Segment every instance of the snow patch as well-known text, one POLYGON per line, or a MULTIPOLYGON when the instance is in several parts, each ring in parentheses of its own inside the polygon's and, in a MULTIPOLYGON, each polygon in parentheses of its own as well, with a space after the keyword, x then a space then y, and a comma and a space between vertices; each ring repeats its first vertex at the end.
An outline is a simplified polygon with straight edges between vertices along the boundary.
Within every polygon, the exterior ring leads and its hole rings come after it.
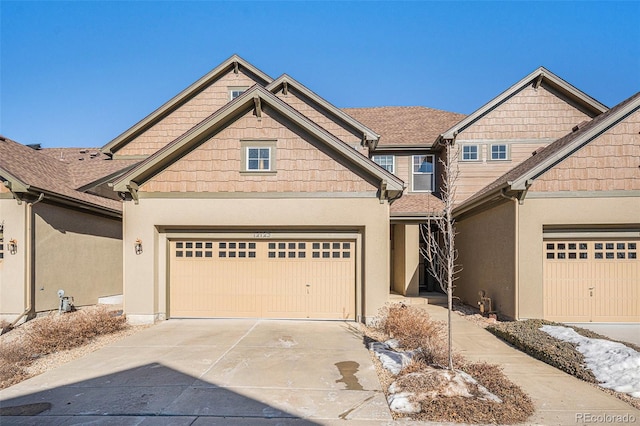
POLYGON ((407 366, 417 351, 400 351, 392 350, 393 346, 397 347, 397 343, 392 340, 384 343, 378 342, 374 342, 370 344, 370 349, 373 350, 385 369, 389 371, 394 375, 398 375, 402 369, 407 366))
POLYGON ((578 351, 584 355, 586 365, 593 373, 600 386, 619 392, 626 393, 635 398, 640 398, 640 353, 620 343, 599 339, 585 338, 570 327, 544 325, 539 329, 559 340, 575 344, 578 351))

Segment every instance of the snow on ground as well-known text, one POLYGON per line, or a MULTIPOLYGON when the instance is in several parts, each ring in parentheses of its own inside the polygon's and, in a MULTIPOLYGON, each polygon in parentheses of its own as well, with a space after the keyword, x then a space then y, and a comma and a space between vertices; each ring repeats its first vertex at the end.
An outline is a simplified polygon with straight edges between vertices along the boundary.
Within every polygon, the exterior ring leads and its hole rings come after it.
MULTIPOLYGON (((458 396, 502 403, 501 399, 490 392, 469 375, 461 371, 452 371, 427 367, 425 371, 410 373, 404 377, 414 379, 414 384, 407 388, 397 380, 391 383, 388 389, 388 395, 387 399, 391 410, 395 412, 404 414, 419 413, 422 409, 420 401, 428 401, 438 397, 451 397, 458 396), (416 383, 429 383, 429 386, 421 386, 416 390, 416 383)), ((370 347, 381 362, 384 368, 397 376, 418 351, 402 351, 398 349, 397 341, 391 340, 383 343, 375 342, 371 343, 370 347)))
POLYGON ((398 375, 405 366, 409 364, 416 351, 396 351, 392 348, 397 347, 397 343, 392 340, 383 343, 377 342, 370 343, 370 347, 381 362, 384 368, 391 372, 394 375, 398 375))
POLYGON ((545 325, 539 329, 557 339, 577 345, 577 350, 584 355, 586 365, 593 373, 600 386, 619 392, 626 393, 635 398, 640 398, 640 353, 620 343, 599 339, 588 338, 581 335, 571 328, 560 326, 551 326, 545 325))

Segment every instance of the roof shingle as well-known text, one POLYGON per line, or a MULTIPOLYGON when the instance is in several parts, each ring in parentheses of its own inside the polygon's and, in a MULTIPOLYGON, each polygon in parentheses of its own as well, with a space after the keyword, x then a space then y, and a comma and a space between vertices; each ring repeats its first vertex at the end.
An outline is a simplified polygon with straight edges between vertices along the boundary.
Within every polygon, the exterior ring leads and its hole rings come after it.
POLYGON ((383 107, 361 108, 348 108, 342 109, 349 115, 381 135, 378 146, 426 145, 430 146, 440 134, 464 118, 464 114, 450 112, 419 106, 411 107, 383 107))
POLYGON ((68 164, 56 160, 50 156, 4 137, 0 137, 0 169, 4 170, 23 183, 31 187, 85 203, 115 211, 122 211, 122 202, 78 191, 73 186, 72 173, 68 164))

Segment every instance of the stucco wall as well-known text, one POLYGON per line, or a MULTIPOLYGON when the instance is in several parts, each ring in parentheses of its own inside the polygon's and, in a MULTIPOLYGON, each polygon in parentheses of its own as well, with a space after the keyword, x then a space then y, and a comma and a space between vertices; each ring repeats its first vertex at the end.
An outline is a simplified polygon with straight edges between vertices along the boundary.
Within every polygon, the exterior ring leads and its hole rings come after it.
POLYGON ((479 299, 478 292, 483 289, 493 301, 493 308, 501 315, 512 318, 516 316, 515 248, 516 240, 516 209, 514 201, 506 201, 492 208, 463 219, 457 222, 456 227, 458 234, 455 241, 459 254, 458 264, 462 267, 462 271, 459 275, 454 293, 469 305, 476 306, 479 299))
POLYGON ((34 255, 35 267, 35 295, 37 311, 57 309, 59 302, 57 291, 62 288, 68 296, 73 296, 76 306, 98 303, 98 297, 122 294, 122 228, 120 220, 98 216, 44 203, 34 205, 36 239, 34 255))
POLYGON ((387 203, 382 203, 376 198, 252 198, 238 199, 142 198, 137 206, 132 202, 125 203, 124 238, 124 279, 125 311, 132 322, 148 322, 165 316, 167 305, 167 235, 163 232, 167 227, 186 232, 194 229, 214 231, 233 229, 251 233, 256 232, 287 230, 291 232, 302 232, 309 229, 326 232, 338 230, 360 232, 362 244, 362 261, 359 266, 361 303, 358 307, 360 315, 370 318, 387 302, 389 285, 389 211, 387 203), (134 242, 139 238, 143 244, 143 253, 139 255, 134 254, 134 242))
POLYGON ((4 257, 0 262, 0 319, 12 320, 24 311, 27 306, 25 283, 25 213, 26 203, 18 205, 17 201, 4 195, 0 195, 0 221, 4 226, 4 257), (8 242, 14 238, 17 242, 17 254, 10 254, 7 248, 8 242))
POLYGON ((392 262, 394 262, 393 273, 393 289, 398 293, 407 296, 416 296, 419 294, 420 264, 419 242, 420 238, 419 229, 419 225, 415 224, 395 224, 393 236, 394 240, 394 249, 392 262))
POLYGON ((568 229, 586 225, 603 229, 610 228, 615 225, 631 225, 635 227, 640 227, 640 197, 587 197, 586 193, 584 198, 575 197, 557 198, 536 198, 545 195, 533 193, 528 195, 523 205, 519 206, 519 238, 518 242, 519 260, 518 271, 519 293, 519 318, 543 318, 543 227, 552 225, 561 226, 568 229))

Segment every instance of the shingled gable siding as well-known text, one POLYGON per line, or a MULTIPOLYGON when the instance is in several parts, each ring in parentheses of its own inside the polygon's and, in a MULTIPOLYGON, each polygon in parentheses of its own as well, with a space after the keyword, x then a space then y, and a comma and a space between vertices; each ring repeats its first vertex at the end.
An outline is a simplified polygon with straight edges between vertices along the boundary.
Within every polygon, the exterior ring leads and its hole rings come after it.
POLYGON ((457 195, 458 201, 463 201, 503 174, 531 156, 533 152, 572 131, 573 126, 592 118, 547 89, 542 85, 538 89, 528 86, 459 134, 456 139, 456 149, 460 150, 465 145, 478 144, 478 161, 462 161, 462 152, 459 156, 460 174, 458 182, 457 195), (491 143, 508 145, 508 161, 491 160, 491 143))
POLYGON ((592 118, 543 86, 536 89, 529 85, 459 134, 457 139, 474 140, 497 139, 540 139, 547 138, 556 139, 570 132, 575 125, 581 122, 592 118))
POLYGON ((279 98, 288 104, 311 120, 343 141, 354 147, 358 146, 358 151, 367 156, 367 148, 361 146, 361 142, 362 136, 356 134, 343 125, 339 124, 336 120, 321 112, 302 97, 295 95, 291 89, 285 96, 281 90, 276 94, 279 98))
POLYGON ((140 192, 259 192, 375 192, 377 188, 363 179, 298 135, 285 127, 263 111, 262 119, 258 121, 251 111, 140 187, 140 192), (254 174, 242 173, 241 157, 241 140, 276 141, 276 173, 254 174))
POLYGON ((198 123, 229 102, 229 87, 252 87, 256 82, 251 76, 240 69, 237 75, 231 70, 159 122, 115 153, 120 156, 151 155, 184 133, 198 123))
POLYGON ((640 190, 640 138, 638 134, 640 130, 640 111, 637 111, 615 126, 604 133, 534 181, 529 192, 584 191, 593 191, 640 190))

